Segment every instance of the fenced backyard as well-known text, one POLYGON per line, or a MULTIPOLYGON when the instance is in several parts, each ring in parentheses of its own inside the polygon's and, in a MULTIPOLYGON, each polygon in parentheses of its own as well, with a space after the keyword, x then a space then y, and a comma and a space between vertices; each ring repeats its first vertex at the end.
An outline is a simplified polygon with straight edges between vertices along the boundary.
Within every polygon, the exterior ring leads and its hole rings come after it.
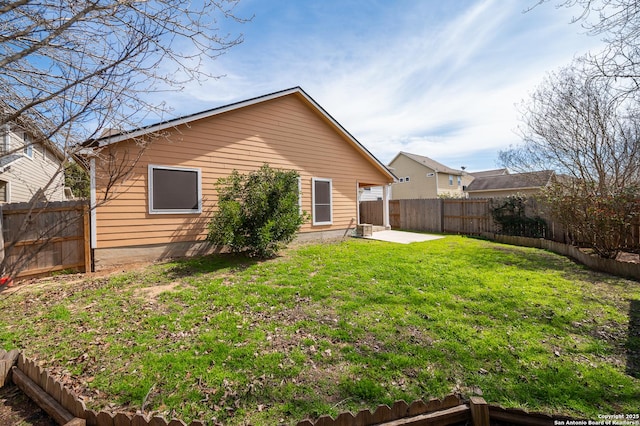
MULTIPOLYGON (((491 205, 499 201, 492 199, 416 199, 414 200, 393 200, 389 201, 390 219, 390 224, 393 229, 468 235, 479 235, 500 233, 500 229, 493 219, 491 212, 491 205)), ((540 216, 547 224, 544 235, 545 239, 562 243, 570 243, 571 239, 564 227, 546 214, 540 204, 533 199, 528 199, 526 213, 527 217, 540 216)), ((375 225, 382 225, 382 201, 365 201, 360 204, 360 223, 369 223, 375 225)), ((627 247, 640 249, 640 220, 633 225, 627 240, 627 247)))
POLYGON ((6 204, 1 207, 2 220, 1 224, 4 254, 4 275, 20 278, 63 270, 74 270, 85 271, 90 270, 91 261, 90 259, 88 206, 83 201, 66 201, 35 204, 29 203, 6 204))
MULTIPOLYGON (((509 247, 479 239, 451 236, 415 246, 357 239, 296 246, 279 258, 260 262, 240 256, 220 255, 176 261, 109 276, 47 280, 47 288, 27 286, 1 293, 0 349, 20 349, 86 405, 73 401, 66 410, 93 425, 100 418, 111 424, 140 424, 139 410, 154 426, 174 418, 208 424, 299 424, 331 424, 328 419, 361 419, 390 411, 378 405, 424 398, 442 398, 451 393, 482 397, 489 403, 582 419, 596 419, 601 412, 637 413, 638 378, 637 305, 640 295, 637 282, 595 274, 547 251, 509 247)), ((47 380, 43 389, 54 388, 54 400, 59 386, 47 380)), ((395 411, 406 411, 406 405, 390 406, 395 411)), ((32 380, 43 376, 37 368, 32 380)), ((460 406, 458 415, 472 408, 460 406)), ((489 420, 495 419, 489 406, 489 420)))

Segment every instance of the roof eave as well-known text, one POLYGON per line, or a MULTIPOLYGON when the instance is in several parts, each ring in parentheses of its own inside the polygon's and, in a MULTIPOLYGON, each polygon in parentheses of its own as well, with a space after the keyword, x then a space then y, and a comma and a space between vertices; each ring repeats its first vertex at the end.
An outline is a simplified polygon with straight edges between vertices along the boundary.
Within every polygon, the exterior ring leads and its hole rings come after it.
POLYGON ((293 94, 297 94, 301 96, 318 111, 340 132, 364 154, 370 161, 393 181, 397 180, 396 176, 323 108, 300 87, 297 86, 292 88, 234 103, 191 115, 140 128, 129 132, 97 139, 87 143, 87 146, 97 143, 97 147, 102 147, 127 140, 142 137, 149 134, 161 131, 198 120, 210 117, 293 94))
POLYGON ((485 192, 504 191, 508 191, 529 190, 538 190, 542 189, 542 186, 535 186, 533 187, 527 187, 505 188, 485 189, 477 190, 471 189, 467 189, 466 192, 485 192))

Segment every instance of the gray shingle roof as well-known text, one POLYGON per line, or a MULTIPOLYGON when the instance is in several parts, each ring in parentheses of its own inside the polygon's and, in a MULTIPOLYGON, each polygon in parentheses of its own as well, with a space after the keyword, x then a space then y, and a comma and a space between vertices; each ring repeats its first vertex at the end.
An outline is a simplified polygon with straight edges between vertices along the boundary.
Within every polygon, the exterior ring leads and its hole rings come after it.
POLYGON ((429 168, 441 173, 457 175, 461 175, 464 174, 462 170, 453 169, 442 164, 428 157, 409 153, 405 152, 401 152, 397 155, 403 155, 429 168))
POLYGON ((509 174, 508 169, 504 168, 499 169, 487 170, 482 171, 472 172, 468 172, 468 174, 474 176, 475 178, 482 177, 491 176, 504 175, 509 174))
POLYGON ((14 154, 2 155, 0 157, 0 169, 2 169, 14 162, 22 158, 24 158, 24 155, 16 153, 12 153, 14 154))
POLYGON ((513 190, 529 188, 540 188, 546 186, 555 172, 549 170, 535 172, 504 175, 477 177, 467 186, 466 192, 501 190, 513 190))

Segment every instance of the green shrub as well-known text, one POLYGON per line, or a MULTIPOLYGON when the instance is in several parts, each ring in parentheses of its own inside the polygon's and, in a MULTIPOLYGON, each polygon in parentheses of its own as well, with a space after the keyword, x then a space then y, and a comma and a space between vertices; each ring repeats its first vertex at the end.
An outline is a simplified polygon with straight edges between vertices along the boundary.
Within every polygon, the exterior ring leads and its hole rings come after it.
POLYGON ((265 164, 258 170, 244 175, 235 170, 227 177, 219 179, 216 184, 219 198, 218 209, 214 214, 209 225, 208 240, 217 245, 229 247, 233 252, 246 251, 249 255, 264 258, 272 257, 295 237, 296 233, 307 218, 306 213, 300 211, 298 189, 298 173, 294 171, 275 170, 265 164))
POLYGON ((507 235, 540 238, 544 238, 547 232, 547 226, 546 221, 538 216, 532 217, 528 216, 526 210, 526 198, 522 196, 516 195, 493 201, 491 213, 494 221, 499 227, 499 233, 507 235))

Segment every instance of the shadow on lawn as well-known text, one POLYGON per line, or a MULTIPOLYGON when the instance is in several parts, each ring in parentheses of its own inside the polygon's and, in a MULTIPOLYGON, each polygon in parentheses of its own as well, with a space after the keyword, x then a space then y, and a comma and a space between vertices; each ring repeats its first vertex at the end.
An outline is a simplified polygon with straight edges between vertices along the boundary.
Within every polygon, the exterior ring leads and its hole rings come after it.
POLYGON ((181 278, 194 275, 210 273, 225 269, 229 269, 232 271, 240 271, 260 262, 259 260, 242 255, 227 253, 218 253, 210 255, 192 258, 180 259, 173 262, 175 265, 170 268, 167 272, 167 276, 174 278, 181 278))
POLYGON ((640 300, 630 300, 629 311, 629 321, 626 349, 627 355, 627 374, 636 378, 640 378, 640 300))

